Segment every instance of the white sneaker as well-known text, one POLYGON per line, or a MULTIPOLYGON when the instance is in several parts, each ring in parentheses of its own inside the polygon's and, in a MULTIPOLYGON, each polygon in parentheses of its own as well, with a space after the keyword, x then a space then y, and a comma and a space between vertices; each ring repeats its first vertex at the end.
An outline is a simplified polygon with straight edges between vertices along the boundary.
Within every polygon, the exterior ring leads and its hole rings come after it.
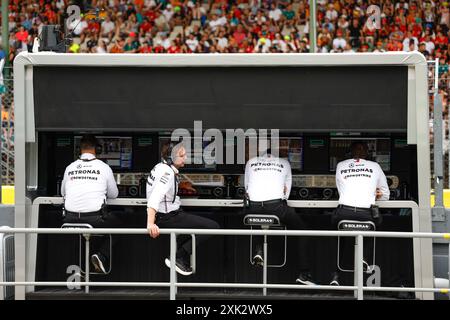
MULTIPOLYGON (((176 261, 175 267, 176 271, 182 275, 187 276, 193 274, 192 268, 191 267, 186 265, 183 260, 178 258, 176 261)), ((171 267, 171 263, 170 259, 166 258, 165 261, 166 266, 169 268, 171 267)))
POLYGON ((253 257, 252 261, 252 265, 262 266, 264 265, 264 261, 263 258, 261 254, 257 254, 253 257))
POLYGON ((335 273, 333 273, 331 282, 330 283, 331 286, 337 286, 341 285, 339 283, 339 275, 336 271, 335 273))
POLYGON ((314 286, 316 285, 313 280, 311 274, 308 272, 303 272, 301 273, 300 273, 296 280, 296 284, 297 283, 304 285, 314 286))
POLYGON ((91 257, 91 261, 94 266, 96 272, 97 272, 105 274, 107 273, 102 260, 98 254, 93 254, 91 257))
POLYGON ((373 273, 371 272, 375 269, 374 268, 373 266, 368 264, 367 262, 363 260, 363 268, 364 272, 369 273, 373 273))

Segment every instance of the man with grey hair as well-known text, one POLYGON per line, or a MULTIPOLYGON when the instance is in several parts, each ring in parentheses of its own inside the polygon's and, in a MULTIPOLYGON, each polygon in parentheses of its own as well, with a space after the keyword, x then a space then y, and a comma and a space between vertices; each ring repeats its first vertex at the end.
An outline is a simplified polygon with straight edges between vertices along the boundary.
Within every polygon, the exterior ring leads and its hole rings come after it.
MULTIPOLYGON (((149 234, 152 238, 156 238, 160 235, 159 227, 166 228, 219 229, 218 223, 210 219, 187 213, 180 208, 181 202, 179 196, 177 196, 179 181, 179 169, 185 165, 186 158, 186 149, 181 143, 176 145, 171 144, 163 146, 161 154, 162 160, 152 170, 148 178, 147 185, 147 212, 148 214, 147 227, 149 234)), ((181 274, 187 276, 193 273, 190 263, 190 256, 192 253, 192 243, 190 235, 178 235, 177 240, 176 265, 176 271, 181 274)), ((197 246, 210 236, 198 235, 195 240, 197 246)), ((167 257, 165 264, 170 268, 170 261, 167 257)))

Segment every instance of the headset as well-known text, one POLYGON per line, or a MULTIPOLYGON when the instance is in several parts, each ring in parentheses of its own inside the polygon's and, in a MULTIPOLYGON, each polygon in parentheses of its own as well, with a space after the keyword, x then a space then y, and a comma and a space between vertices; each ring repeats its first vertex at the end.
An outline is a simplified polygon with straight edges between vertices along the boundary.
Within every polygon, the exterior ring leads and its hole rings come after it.
POLYGON ((175 147, 174 143, 171 142, 169 145, 165 156, 164 159, 170 167, 173 163, 173 159, 172 156, 173 148, 175 147))
MULTIPOLYGON (((173 171, 172 164, 173 166, 173 162, 172 153, 175 146, 175 144, 171 142, 169 145, 165 155, 163 155, 163 161, 164 159, 166 163, 173 171)), ((175 174, 174 179, 174 190, 175 190, 173 198, 171 202, 174 203, 176 199, 177 191, 178 178, 175 174)), ((164 196, 165 202, 164 200, 166 207, 166 212, 167 210, 167 203, 166 196, 164 196)))

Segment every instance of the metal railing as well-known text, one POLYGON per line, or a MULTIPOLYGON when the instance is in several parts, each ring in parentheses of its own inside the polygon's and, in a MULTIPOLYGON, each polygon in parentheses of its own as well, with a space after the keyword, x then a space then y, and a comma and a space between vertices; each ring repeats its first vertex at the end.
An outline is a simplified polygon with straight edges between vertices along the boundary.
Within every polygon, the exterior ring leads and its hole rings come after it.
MULTIPOLYGON (((450 233, 391 232, 375 231, 329 231, 295 230, 252 230, 230 229, 226 230, 208 229, 161 229, 160 234, 170 234, 170 255, 171 261, 169 282, 72 282, 50 281, 42 282, 36 281, 0 282, 0 286, 99 286, 111 287, 115 286, 154 287, 170 287, 170 300, 176 300, 177 287, 201 287, 246 288, 295 289, 318 290, 354 290, 357 300, 363 300, 365 291, 420 292, 449 293, 449 289, 405 287, 363 287, 363 237, 390 238, 430 238, 450 239, 450 233), (355 250, 356 271, 355 282, 353 286, 339 286, 323 285, 307 286, 301 285, 279 284, 235 283, 177 283, 175 266, 176 236, 181 234, 190 235, 241 235, 300 236, 317 236, 322 237, 337 236, 354 237, 356 241, 355 250)), ((118 234, 141 235, 149 234, 146 229, 109 229, 105 228, 89 229, 32 228, 11 228, 3 232, 11 235, 17 233, 24 234, 118 234)), ((449 267, 450 265, 450 241, 449 242, 449 267)), ((450 284, 450 271, 449 273, 449 286, 450 284)))
MULTIPOLYGON (((184 207, 212 207, 239 208, 243 208, 243 201, 234 199, 191 199, 181 199, 181 205, 184 207)), ((377 201, 377 205, 385 209, 402 209, 406 208, 411 211, 412 223, 412 232, 419 232, 419 208, 416 202, 410 201, 377 201)), ((326 209, 334 209, 338 205, 338 201, 322 200, 288 200, 288 206, 295 208, 326 209)), ((38 197, 32 201, 30 227, 38 227, 39 209, 41 205, 59 205, 63 203, 62 197, 38 197)), ((29 260, 27 264, 27 275, 25 279, 34 279, 34 273, 35 267, 37 236, 32 234, 27 241, 27 256, 29 260)), ((414 268, 414 273, 415 283, 421 283, 423 276, 415 270, 427 268, 423 263, 424 255, 420 253, 423 249, 419 242, 421 240, 415 239, 413 244, 414 268)), ((130 206, 135 207, 146 206, 146 199, 136 198, 121 198, 119 199, 108 199, 107 204, 113 206, 130 206)), ((298 286, 293 287, 298 289, 298 286)))
MULTIPOLYGON (((439 74, 439 59, 427 61, 428 69, 428 83, 429 105, 429 115, 430 119, 434 119, 435 101, 434 96, 442 90, 447 96, 450 92, 450 79, 447 73, 439 74)), ((433 140, 434 132, 434 123, 431 123, 430 130, 430 160, 432 172, 435 172, 434 165, 434 157, 435 149, 439 156, 447 160, 443 163, 449 163, 449 165, 444 167, 443 180, 444 178, 444 185, 450 188, 450 162, 448 162, 450 149, 449 146, 449 128, 448 115, 447 119, 443 118, 442 125, 438 127, 443 131, 442 133, 443 137, 442 146, 435 148, 435 143, 433 140)), ((449 112, 445 103, 443 100, 443 108, 444 114, 449 112)), ((434 186, 434 181, 432 180, 430 185, 434 186)))

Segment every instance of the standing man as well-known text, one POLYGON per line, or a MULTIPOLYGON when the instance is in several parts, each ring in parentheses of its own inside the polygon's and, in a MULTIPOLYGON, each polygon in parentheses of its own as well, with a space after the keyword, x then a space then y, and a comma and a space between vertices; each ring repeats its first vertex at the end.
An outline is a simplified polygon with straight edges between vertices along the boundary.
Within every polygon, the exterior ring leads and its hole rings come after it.
MULTIPOLYGON (((339 222, 343 220, 371 221, 378 225, 381 221, 381 217, 373 214, 374 210, 375 200, 389 200, 390 193, 385 174, 378 163, 371 161, 365 159, 368 157, 368 147, 366 143, 358 141, 351 144, 351 149, 352 159, 342 161, 337 164, 336 173, 336 184, 339 194, 339 204, 335 212, 332 223, 336 229, 339 222)), ((330 285, 339 285, 339 275, 337 270, 333 275, 330 285)))
MULTIPOLYGON (((212 220, 199 216, 186 213, 180 208, 180 199, 177 195, 179 180, 179 173, 178 169, 184 166, 186 159, 186 150, 181 143, 174 146, 172 144, 164 146, 162 152, 162 161, 153 168, 147 182, 147 210, 148 216, 147 227, 149 234, 153 239, 160 235, 159 227, 167 228, 219 229, 218 223, 212 220)), ((190 235, 179 235, 177 239, 176 266, 176 271, 181 274, 187 276, 193 273, 190 263, 190 256, 192 253, 192 241, 190 235)), ((210 236, 207 235, 197 235, 196 240, 197 246, 210 236)), ((170 269, 170 260, 165 258, 165 263, 170 269)))
MULTIPOLYGON (((303 230, 307 227, 295 210, 287 205, 287 200, 290 194, 292 178, 291 167, 288 161, 272 155, 270 148, 262 157, 254 157, 247 162, 245 170, 245 186, 247 195, 249 199, 249 213, 258 214, 269 214, 276 215, 280 220, 289 229, 303 230)), ((296 280, 297 283, 308 285, 315 285, 309 271, 311 246, 309 244, 308 237, 298 237, 298 248, 300 255, 299 267, 300 273, 296 280)), ((261 240, 257 245, 256 255, 253 258, 253 263, 261 265, 264 261, 261 245, 261 240)))
MULTIPOLYGON (((119 218, 112 213, 106 212, 106 199, 115 199, 118 195, 118 189, 111 168, 102 161, 96 158, 96 153, 97 141, 94 135, 84 135, 80 142, 81 153, 80 158, 70 164, 65 171, 61 187, 61 194, 64 198, 64 210, 65 212, 64 223, 86 223, 91 225, 95 228, 111 228, 120 226, 121 222, 119 218)), ((91 260, 96 272, 106 273, 107 268, 107 264, 110 260, 110 255, 109 241, 108 237, 94 237, 93 245, 98 246, 98 251, 91 256, 91 260)), ((115 238, 113 235, 113 244, 115 244, 115 238)))

